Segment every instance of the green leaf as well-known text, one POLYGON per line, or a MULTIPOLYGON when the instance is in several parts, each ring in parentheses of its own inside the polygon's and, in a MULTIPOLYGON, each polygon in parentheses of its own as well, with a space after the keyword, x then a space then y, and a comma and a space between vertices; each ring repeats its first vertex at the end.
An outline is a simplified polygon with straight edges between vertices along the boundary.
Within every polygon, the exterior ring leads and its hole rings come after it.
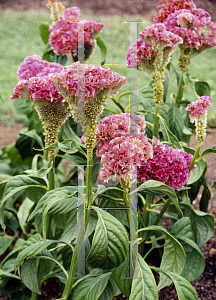
POLYGON ((36 262, 37 264, 37 259, 27 259, 23 264, 21 270, 21 278, 25 286, 27 286, 31 291, 41 295, 40 289, 38 284, 37 275, 37 269, 36 262))
POLYGON ((160 129, 162 131, 163 135, 163 140, 168 141, 168 143, 172 144, 172 143, 178 147, 178 148, 182 149, 181 143, 180 145, 178 138, 170 131, 170 130, 166 124, 164 119, 159 114, 160 126, 161 124, 160 129))
POLYGON ((200 155, 199 159, 204 157, 208 154, 212 153, 216 153, 216 145, 212 146, 212 147, 207 149, 200 155))
POLYGON ((4 235, 3 233, 0 233, 0 255, 4 254, 4 253, 7 249, 12 243, 15 238, 15 237, 7 235, 8 234, 4 235))
POLYGON ((95 299, 93 300, 98 300, 107 285, 112 273, 110 271, 109 273, 105 273, 95 277, 89 277, 88 275, 80 280, 75 286, 72 291, 72 297, 70 297, 74 300, 90 300, 95 299))
POLYGON ((185 204, 181 204, 181 206, 183 205, 184 207, 184 216, 190 218, 193 231, 194 235, 195 241, 198 245, 200 247, 204 244, 211 238, 214 233, 214 220, 213 216, 203 212, 195 210, 192 207, 185 204))
POLYGON ((93 267, 99 267, 103 269, 112 269, 118 266, 125 260, 128 250, 128 235, 123 225, 115 218, 105 211, 98 208, 94 208, 98 216, 98 220, 94 235, 90 252, 87 258, 87 262, 93 267))
POLYGON ((103 292, 98 299, 99 300, 112 300, 114 296, 114 290, 111 282, 109 280, 108 283, 106 287, 103 292))
POLYGON ((165 78, 163 82, 163 86, 164 90, 163 95, 163 101, 166 102, 166 100, 169 84, 169 74, 170 74, 168 69, 165 69, 165 78))
POLYGON ((7 277, 14 278, 20 280, 20 277, 11 273, 0 269, 0 278, 7 277))
POLYGON ((47 248, 52 244, 58 243, 58 241, 52 240, 46 240, 40 236, 41 235, 37 233, 27 240, 23 246, 21 252, 20 251, 16 259, 16 267, 20 266, 26 258, 32 257, 40 253, 47 248))
POLYGON ((130 292, 131 292, 132 278, 129 278, 129 253, 126 258, 122 264, 116 268, 112 270, 112 276, 115 281, 115 282, 120 290, 125 296, 129 298, 130 292))
POLYGON ((56 62, 64 66, 66 64, 67 60, 67 56, 57 55, 55 54, 51 48, 51 46, 47 42, 44 53, 42 57, 42 59, 50 62, 56 62))
POLYGON ((58 147, 60 150, 69 154, 72 154, 78 152, 83 153, 81 154, 86 155, 85 151, 83 149, 76 141, 72 139, 68 139, 61 143, 58 143, 58 147))
MULTIPOLYGON (((139 229, 138 232, 147 231, 159 231, 165 234, 167 238, 167 239, 164 246, 164 252, 163 254, 161 263, 160 268, 164 270, 174 272, 180 275, 184 268, 186 260, 186 258, 184 250, 178 240, 177 240, 169 233, 163 227, 157 226, 150 226, 148 227, 139 229)), ((163 274, 160 278, 159 284, 158 288, 161 289, 166 286, 170 284, 170 280, 165 276, 163 274)))
POLYGON ((26 222, 32 207, 33 207, 34 204, 35 203, 28 198, 25 198, 25 199, 21 205, 20 205, 17 215, 19 222, 21 228, 24 233, 26 234, 25 225, 26 222))
POLYGON ((184 217, 179 220, 170 227, 169 232, 170 234, 176 236, 174 237, 180 236, 186 238, 190 238, 188 239, 194 240, 194 236, 193 233, 190 219, 188 217, 184 217))
MULTIPOLYGON (((71 211, 65 223, 65 226, 62 233, 60 240, 61 241, 68 243, 70 243, 77 240, 77 210, 72 210, 74 211, 71 211)), ((90 224, 91 219, 90 218, 87 229, 91 223, 90 224)))
POLYGON ((178 203, 178 199, 174 190, 170 187, 158 181, 153 180, 149 180, 145 182, 138 187, 137 191, 145 191, 146 193, 155 194, 163 194, 168 196, 172 201, 176 207, 178 211, 181 211, 178 203))
POLYGON ((48 43, 49 35, 50 34, 49 29, 49 24, 46 22, 42 23, 41 23, 39 27, 39 31, 41 38, 45 45, 48 43))
POLYGON ((203 81, 195 81, 195 90, 197 94, 201 97, 202 96, 210 96, 210 91, 211 91, 210 87, 208 83, 203 81))
POLYGON ((34 105, 30 100, 24 99, 14 99, 13 101, 16 111, 21 114, 25 115, 29 115, 34 109, 34 105))
MULTIPOLYGON (((76 191, 77 193, 77 187, 71 186, 66 186, 68 187, 63 187, 57 188, 53 190, 48 191, 39 201, 36 206, 34 210, 29 217, 28 221, 29 220, 30 220, 36 216, 37 215, 42 213, 45 202, 48 201, 48 203, 54 199, 53 201, 55 201, 55 199, 58 201, 62 200, 63 201, 69 197, 71 197, 76 191)), ((58 209, 57 206, 56 209, 58 209)), ((53 208, 54 210, 54 207, 53 208)))
POLYGON ((133 279, 132 283, 131 292, 129 299, 130 300, 155 300, 159 299, 157 287, 154 276, 150 268, 144 260, 139 253, 137 253, 138 265, 137 276, 138 277, 133 279))
POLYGON ((163 273, 163 275, 167 277, 169 281, 173 281, 174 284, 178 295, 178 299, 181 300, 198 300, 198 297, 196 292, 191 284, 185 279, 179 275, 169 271, 162 270, 161 268, 152 267, 150 268, 159 273, 163 273))
POLYGON ((43 142, 41 138, 37 133, 36 130, 33 129, 33 130, 23 133, 19 133, 22 135, 24 135, 36 140, 42 149, 44 148, 44 146, 43 142))
POLYGON ((182 136, 183 128, 184 124, 184 120, 183 119, 182 114, 178 108, 174 103, 170 108, 168 113, 169 115, 170 130, 174 133, 173 134, 179 139, 177 140, 181 140, 182 136))
POLYGON ((172 62, 170 62, 170 63, 174 70, 176 77, 177 81, 177 85, 178 85, 180 80, 181 74, 180 73, 176 68, 172 62))
MULTIPOLYGON (((16 241, 16 242, 14 246, 12 251, 10 251, 10 252, 2 261, 0 265, 2 269, 2 264, 3 266, 6 261, 18 251, 21 249, 25 242, 26 241, 20 238, 16 241)), ((14 270, 14 265, 13 268, 14 270)))
POLYGON ((100 48, 101 54, 101 65, 104 65, 106 61, 107 49, 107 48, 103 41, 100 37, 96 37, 97 46, 100 48))
POLYGON ((39 197, 43 195, 44 194, 44 190, 47 190, 47 187, 41 184, 37 181, 32 179, 27 176, 23 175, 19 175, 14 177, 6 184, 0 208, 0 223, 3 229, 5 229, 5 226, 3 220, 3 216, 4 208, 8 200, 14 195, 20 191, 27 190, 32 193, 34 193, 35 196, 39 197))

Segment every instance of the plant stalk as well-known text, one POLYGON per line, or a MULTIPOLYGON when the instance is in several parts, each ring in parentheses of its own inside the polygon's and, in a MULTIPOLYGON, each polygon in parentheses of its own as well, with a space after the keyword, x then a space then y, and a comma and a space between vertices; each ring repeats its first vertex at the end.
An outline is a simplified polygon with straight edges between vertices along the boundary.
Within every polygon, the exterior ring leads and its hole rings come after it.
POLYGON ((185 86, 184 83, 183 76, 185 72, 183 70, 181 73, 180 81, 179 81, 177 93, 176 98, 176 102, 179 106, 182 99, 184 91, 185 86))
POLYGON ((153 127, 152 135, 156 137, 158 140, 159 132, 159 117, 160 107, 160 103, 156 103, 155 110, 154 120, 153 127))
POLYGON ((124 205, 127 209, 128 207, 129 209, 126 210, 128 223, 130 227, 130 203, 129 195, 129 191, 127 187, 124 187, 123 190, 123 199, 124 205))
POLYGON ((201 145, 202 142, 199 142, 195 152, 192 160, 189 166, 189 172, 192 170, 195 164, 200 151, 201 145))
POLYGON ((93 164, 93 148, 87 148, 87 162, 86 179, 86 207, 87 209, 85 222, 86 226, 87 229, 88 220, 89 222, 90 212, 90 208, 92 204, 93 200, 93 190, 92 186, 93 184, 92 180, 93 164))

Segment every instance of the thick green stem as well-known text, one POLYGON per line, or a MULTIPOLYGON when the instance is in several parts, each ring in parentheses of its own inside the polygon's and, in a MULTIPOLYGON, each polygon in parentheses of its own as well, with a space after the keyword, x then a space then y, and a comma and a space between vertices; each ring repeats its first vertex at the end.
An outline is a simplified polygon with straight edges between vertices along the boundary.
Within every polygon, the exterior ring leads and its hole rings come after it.
MULTIPOLYGON (((48 156, 49 158, 49 163, 53 162, 52 167, 48 174, 48 177, 49 191, 55 189, 55 158, 53 150, 49 150, 48 156)), ((46 220, 46 237, 49 237, 49 235, 51 224, 51 216, 48 214, 47 213, 46 220)))
POLYGON ((189 172, 192 170, 195 164, 200 151, 201 145, 202 142, 199 142, 195 152, 192 160, 189 167, 189 172))
POLYGON ((144 208, 143 221, 144 219, 144 226, 147 227, 149 222, 149 216, 150 212, 146 209, 149 209, 150 208, 153 201, 154 195, 148 194, 147 194, 145 203, 144 208))
POLYGON ((90 210, 89 208, 91 207, 93 199, 93 190, 92 186, 93 184, 92 180, 93 164, 93 148, 87 148, 87 162, 86 179, 86 208, 88 208, 87 210, 85 224, 86 222, 86 228, 88 223, 90 215, 90 210))
POLYGON ((179 81, 177 93, 176 97, 176 101, 177 105, 180 105, 183 95, 185 86, 183 78, 183 76, 185 72, 183 71, 182 70, 180 79, 179 81))
POLYGON ((156 137, 158 140, 159 132, 159 117, 160 107, 160 103, 156 103, 155 110, 154 120, 153 129, 152 135, 156 137))
POLYGON ((129 209, 126 210, 128 223, 130 227, 130 203, 129 195, 129 191, 127 187, 124 187, 123 190, 123 197, 124 205, 127 209, 128 207, 129 209))

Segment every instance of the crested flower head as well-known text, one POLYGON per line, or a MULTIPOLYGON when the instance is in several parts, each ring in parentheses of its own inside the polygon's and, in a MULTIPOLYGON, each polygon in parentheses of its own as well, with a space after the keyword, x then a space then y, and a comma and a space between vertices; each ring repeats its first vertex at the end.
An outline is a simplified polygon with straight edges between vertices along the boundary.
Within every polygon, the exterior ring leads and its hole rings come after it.
POLYGON ((189 9, 196 8, 196 6, 193 0, 160 0, 158 1, 162 4, 159 6, 158 7, 159 11, 154 18, 154 22, 157 23, 162 23, 166 20, 168 16, 178 10, 183 9, 189 9))
POLYGON ((64 12, 64 7, 60 1, 56 0, 48 0, 47 3, 47 8, 51 9, 50 10, 50 16, 53 21, 57 21, 59 18, 60 14, 64 12))
POLYGON ((32 77, 38 76, 42 76, 47 75, 51 73, 57 73, 61 71, 63 67, 63 66, 58 63, 45 61, 46 60, 42 60, 41 56, 37 55, 33 55, 31 56, 27 56, 23 61, 19 67, 17 73, 19 79, 22 80, 27 80, 32 77))
POLYGON ((120 178, 120 182, 123 188, 126 183, 126 187, 129 187, 130 174, 132 176, 135 170, 135 167, 141 165, 141 163, 147 160, 152 157, 152 147, 148 140, 146 136, 123 136, 121 137, 116 137, 110 141, 109 146, 107 150, 103 155, 101 159, 101 163, 103 166, 99 174, 100 174, 101 179, 108 180, 109 177, 113 175, 118 175, 120 178))
POLYGON ((142 163, 142 166, 138 167, 138 174, 137 178, 142 180, 144 182, 148 180, 154 180, 159 181, 169 186, 174 189, 179 189, 183 187, 187 182, 190 176, 189 171, 189 166, 193 158, 193 155, 187 153, 180 149, 174 149, 168 145, 162 144, 154 136, 152 140, 153 152, 153 157, 142 163))
POLYGON ((100 157, 101 156, 109 149, 109 144, 111 140, 117 137, 126 136, 127 136, 134 133, 136 130, 138 134, 144 134, 145 132, 145 126, 146 128, 145 120, 138 116, 132 114, 126 113, 122 113, 118 114, 114 114, 110 116, 108 116, 104 118, 98 123, 96 133, 96 141, 101 142, 98 146, 96 154, 100 157))
POLYGON ((50 45, 55 54, 60 55, 66 55, 71 54, 75 62, 77 59, 77 44, 79 41, 85 42, 85 60, 89 57, 93 49, 94 45, 94 39, 97 34, 101 31, 105 24, 103 23, 98 23, 92 20, 83 20, 79 21, 79 11, 80 11, 78 7, 72 7, 65 10, 63 16, 61 16, 59 20, 49 29, 50 33, 49 40, 50 45), (83 40, 83 32, 84 34, 84 41, 83 40))
POLYGON ((204 140, 206 135, 207 119, 207 110, 211 107, 211 103, 209 102, 213 99, 211 97, 207 96, 203 96, 198 99, 198 100, 187 105, 186 110, 187 111, 191 111, 191 114, 189 115, 191 123, 194 123, 195 121, 196 131, 196 137, 199 142, 205 141, 204 140))

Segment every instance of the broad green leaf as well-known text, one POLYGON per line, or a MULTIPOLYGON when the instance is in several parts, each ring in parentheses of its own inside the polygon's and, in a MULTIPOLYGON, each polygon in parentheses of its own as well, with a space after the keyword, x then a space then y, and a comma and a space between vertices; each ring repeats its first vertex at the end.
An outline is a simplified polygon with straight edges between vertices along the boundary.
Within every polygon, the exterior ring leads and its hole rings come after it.
POLYGON ((13 101, 16 111, 21 114, 28 115, 34 110, 34 105, 30 100, 24 99, 14 99, 13 101))
POLYGON ((191 75, 187 72, 186 72, 183 74, 183 78, 186 86, 192 94, 191 96, 190 94, 191 101, 195 101, 199 98, 199 94, 198 96, 195 89, 195 80, 191 79, 191 75))
POLYGON ((178 148, 182 149, 182 147, 178 140, 178 139, 168 127, 166 123, 165 122, 164 118, 161 118, 163 117, 159 115, 160 123, 161 125, 160 130, 161 130, 163 134, 164 140, 167 140, 168 142, 168 143, 172 144, 172 143, 176 145, 178 148))
POLYGON ((209 84, 207 82, 201 81, 195 81, 195 90, 197 94, 201 97, 202 96, 210 96, 211 89, 210 88, 209 84))
POLYGON ((6 184, 0 208, 0 223, 3 229, 5 229, 5 226, 3 220, 3 214, 5 206, 8 200, 14 195, 19 192, 24 190, 28 190, 29 192, 34 193, 34 197, 36 197, 36 195, 39 199, 44 193, 47 189, 47 187, 41 184, 37 181, 24 175, 18 175, 14 177, 6 184))
POLYGON ((21 268, 21 278, 25 286, 27 286, 31 291, 41 295, 40 289, 38 284, 37 275, 37 259, 27 259, 23 264, 21 268))
POLYGON ((31 257, 32 257, 40 253, 52 244, 58 243, 58 241, 52 240, 46 240, 40 236, 41 235, 37 233, 27 240, 23 246, 16 259, 16 267, 20 266, 25 259, 31 257))
POLYGON ((4 253, 7 249, 12 243, 14 241, 15 237, 7 235, 6 233, 5 235, 2 233, 0 233, 0 255, 4 254, 4 253))
POLYGON ((14 278, 20 280, 20 277, 11 273, 0 269, 0 278, 7 277, 14 278))
POLYGON ((210 187, 216 189, 216 181, 214 181, 213 185, 210 187))
POLYGON ((159 299, 158 294, 158 292, 156 282, 153 274, 150 268, 138 252, 137 256, 138 262, 138 266, 137 275, 136 273, 137 278, 133 278, 130 297, 129 296, 129 300, 155 300, 159 299))
POLYGON ((51 190, 44 195, 39 201, 36 206, 34 210, 29 217, 29 221, 37 215, 42 213, 44 204, 46 201, 50 201, 56 197, 58 199, 64 201, 63 199, 66 199, 72 195, 76 192, 77 192, 77 187, 71 186, 67 186, 69 187, 62 187, 51 190))
POLYGON ((68 139, 61 143, 58 143, 58 147, 60 150, 69 154, 72 154, 78 152, 83 153, 81 154, 86 155, 85 151, 83 149, 76 141, 72 139, 68 139))
POLYGON ((118 266, 125 260, 128 250, 128 235, 123 225, 115 218, 105 211, 98 208, 94 208, 98 216, 98 220, 94 235, 90 252, 87 258, 87 262, 94 267, 99 267, 103 269, 112 269, 118 266))
POLYGON ((19 238, 16 242, 14 246, 12 251, 10 251, 10 252, 2 261, 0 265, 2 269, 2 264, 3 266, 6 261, 18 251, 21 249, 25 242, 25 240, 21 238, 19 238))
POLYGON ((4 174, 5 176, 9 176, 13 174, 13 171, 11 167, 9 167, 11 166, 5 163, 0 163, 0 174, 4 174))
POLYGON ((26 294, 23 292, 18 291, 18 292, 11 294, 10 300, 30 300, 31 296, 31 294, 29 293, 26 294))
POLYGON ((98 299, 99 300, 112 300, 114 296, 114 290, 112 285, 110 281, 108 281, 108 283, 106 287, 103 292, 98 299))
POLYGON ((200 247, 204 244, 211 238, 214 233, 214 220, 213 216, 203 212, 195 210, 190 206, 186 205, 184 205, 184 216, 190 218, 193 231, 194 235, 195 241, 198 245, 200 247))
MULTIPOLYGON (((160 268, 164 270, 174 272, 180 275, 184 268, 186 259, 185 253, 183 248, 179 242, 178 240, 177 240, 169 233, 163 227, 157 226, 150 226, 148 227, 139 229, 138 232, 147 231, 157 231, 161 232, 166 235, 167 239, 164 246, 164 252, 163 254, 161 263, 160 268)), ((170 284, 170 280, 165 276, 163 274, 160 278, 159 287, 157 288, 161 289, 166 286, 170 284)))
POLYGON ((85 232, 85 237, 86 239, 92 234, 95 229, 97 225, 98 218, 96 213, 95 212, 95 211, 90 210, 90 216, 87 228, 85 232))
POLYGON ((23 285, 20 280, 18 280, 14 278, 9 278, 9 279, 6 284, 2 287, 0 287, 0 295, 11 294, 16 292, 22 289, 23 287, 23 285))
POLYGON ((28 198, 26 198, 20 206, 18 211, 17 215, 19 222, 21 228, 24 233, 26 234, 25 225, 26 222, 30 212, 34 204, 35 203, 28 198))
POLYGON ((100 48, 101 52, 101 65, 104 65, 106 61, 107 49, 107 48, 103 41, 100 37, 96 37, 97 46, 100 48))
POLYGON ((17 233, 17 230, 19 226, 19 224, 17 220, 17 219, 12 212, 6 211, 4 213, 4 222, 7 228, 8 228, 12 229, 15 234, 17 233))
MULTIPOLYGON (((106 188, 106 187, 102 185, 98 185, 98 189, 96 193, 94 194, 93 199, 95 199, 100 195, 104 194, 110 191, 110 192, 113 191, 113 192, 121 195, 122 197, 120 198, 119 199, 120 202, 123 202, 123 191, 122 189, 115 187, 110 187, 106 188)), ((116 198, 116 201, 118 201, 118 198, 116 198)))
POLYGON ((182 218, 176 222, 170 227, 169 232, 170 234, 176 236, 174 237, 180 236, 186 238, 190 238, 188 239, 194 240, 194 236, 193 233, 190 219, 187 217, 183 217, 185 218, 182 218))
POLYGON ((43 150, 44 146, 44 144, 41 138, 37 133, 36 130, 33 129, 33 130, 25 132, 26 133, 21 133, 19 134, 24 135, 29 137, 37 141, 40 146, 43 150))
POLYGON ((39 27, 39 31, 41 38, 45 45, 48 43, 49 35, 50 34, 49 29, 49 24, 46 22, 42 23, 41 23, 39 27))
POLYGON ((179 275, 169 271, 162 270, 161 268, 151 267, 149 267, 153 270, 159 273, 163 273, 163 275, 167 277, 169 281, 173 281, 174 284, 178 295, 178 299, 181 300, 198 300, 198 297, 196 292, 191 284, 185 279, 179 275))
POLYGON ((153 180, 149 180, 145 182, 138 187, 137 191, 145 191, 146 193, 155 194, 163 194, 169 197, 172 201, 178 210, 180 210, 177 197, 175 191, 170 187, 158 181, 153 180))
MULTIPOLYGON (((63 230, 62 234, 60 238, 60 241, 67 242, 65 243, 70 243, 75 240, 77 239, 77 233, 78 235, 77 228, 77 211, 75 208, 74 210, 70 212, 69 216, 67 218, 64 229, 63 230)), ((91 221, 90 219, 89 222, 91 221)))
POLYGON ((51 47, 48 42, 45 47, 45 49, 44 53, 42 57, 43 60, 46 60, 50 62, 55 62, 59 63, 64 66, 66 64, 67 60, 67 56, 57 55, 55 54, 51 48, 51 47))
POLYGON ((112 273, 110 271, 109 273, 105 273, 95 277, 89 277, 87 274, 86 279, 84 276, 80 282, 76 284, 72 291, 72 297, 70 297, 74 300, 90 300, 95 299, 93 300, 98 300, 107 285, 112 273))
POLYGON ((3 184, 8 182, 13 176, 6 174, 0 174, 0 184, 3 184))
POLYGON ((179 140, 181 140, 182 136, 183 129, 184 123, 184 121, 181 113, 177 106, 174 104, 173 103, 169 110, 168 115, 169 113, 169 117, 170 129, 173 133, 178 139, 179 140))
POLYGON ((211 153, 216 153, 216 145, 212 146, 212 147, 207 149, 201 154, 199 159, 202 158, 211 153))
POLYGON ((170 74, 168 69, 165 69, 165 80, 163 82, 163 86, 164 90, 163 95, 163 101, 166 102, 166 100, 169 84, 169 76, 170 74))

